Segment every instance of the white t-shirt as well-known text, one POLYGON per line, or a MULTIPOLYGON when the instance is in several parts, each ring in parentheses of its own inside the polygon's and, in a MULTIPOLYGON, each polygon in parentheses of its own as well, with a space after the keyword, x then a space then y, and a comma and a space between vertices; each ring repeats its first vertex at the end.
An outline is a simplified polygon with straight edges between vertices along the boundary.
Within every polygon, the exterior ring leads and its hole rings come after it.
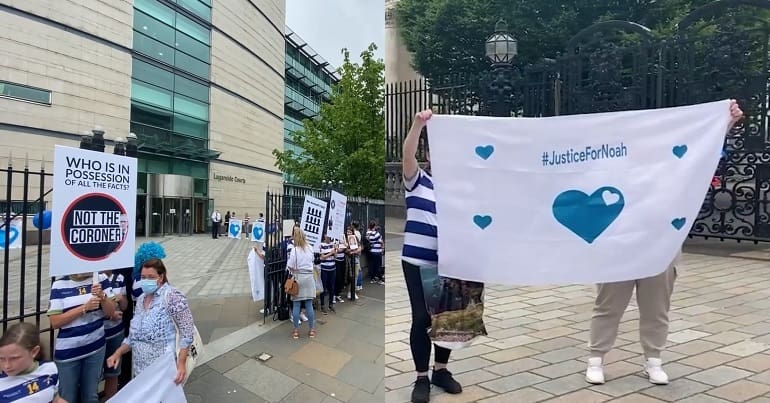
POLYGON ((58 388, 58 373, 56 365, 52 362, 41 362, 36 369, 29 373, 16 376, 7 376, 0 371, 0 402, 35 403, 51 403, 55 396, 58 388))
POLYGON ((292 247, 288 259, 287 266, 290 270, 305 273, 312 273, 314 266, 314 254, 312 247, 308 246, 304 248, 292 247))

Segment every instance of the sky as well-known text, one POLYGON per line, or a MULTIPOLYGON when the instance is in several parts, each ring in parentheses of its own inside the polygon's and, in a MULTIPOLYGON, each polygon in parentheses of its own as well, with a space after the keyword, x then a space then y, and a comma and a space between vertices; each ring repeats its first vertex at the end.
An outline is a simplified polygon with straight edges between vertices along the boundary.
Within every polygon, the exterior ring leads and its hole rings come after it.
POLYGON ((286 0, 286 25, 304 40, 314 50, 336 69, 342 64, 343 58, 340 50, 345 47, 350 51, 351 61, 360 63, 360 54, 370 43, 374 42, 378 48, 375 54, 376 58, 384 59, 384 0, 286 0))

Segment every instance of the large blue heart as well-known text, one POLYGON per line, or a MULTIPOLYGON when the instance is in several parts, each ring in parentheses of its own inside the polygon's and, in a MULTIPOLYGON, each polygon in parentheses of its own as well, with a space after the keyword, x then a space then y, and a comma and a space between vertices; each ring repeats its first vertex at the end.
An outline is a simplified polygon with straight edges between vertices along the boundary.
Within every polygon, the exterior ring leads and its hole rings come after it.
POLYGON ((677 145, 672 148, 672 152, 676 157, 681 159, 686 153, 688 149, 687 145, 677 145))
POLYGON ((476 154, 483 159, 486 160, 493 154, 494 150, 494 146, 490 145, 485 145, 487 146, 477 146, 475 149, 476 154))
POLYGON ((491 216, 483 215, 485 216, 479 215, 475 215, 473 218, 474 223, 480 228, 483 230, 484 229, 489 226, 492 222, 492 218, 491 216))
POLYGON ((260 226, 254 226, 252 230, 252 235, 254 239, 259 240, 262 238, 264 231, 262 227, 260 226))
POLYGON ((557 221, 584 240, 590 244, 619 216, 624 207, 624 199, 621 191, 613 187, 606 186, 597 190, 590 195, 578 190, 568 190, 558 195, 553 202, 552 211, 557 221))
POLYGON ((230 227, 230 232, 232 236, 237 236, 240 232, 240 226, 236 224, 232 224, 230 227))
MULTIPOLYGON (((14 227, 10 227, 9 234, 9 245, 12 245, 18 237, 19 233, 19 231, 14 227)), ((6 237, 6 230, 7 229, 4 228, 0 229, 0 249, 5 249, 6 247, 5 241, 6 237)))

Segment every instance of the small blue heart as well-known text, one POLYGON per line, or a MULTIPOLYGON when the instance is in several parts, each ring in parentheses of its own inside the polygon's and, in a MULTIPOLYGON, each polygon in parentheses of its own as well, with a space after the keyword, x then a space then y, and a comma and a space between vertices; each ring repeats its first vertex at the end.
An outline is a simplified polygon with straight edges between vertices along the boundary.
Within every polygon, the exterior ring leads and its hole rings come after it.
POLYGON ((475 215, 473 218, 474 223, 480 228, 482 229, 482 230, 487 228, 492 222, 492 218, 491 216, 483 215, 475 215))
MULTIPOLYGON (((19 231, 14 227, 10 227, 9 234, 9 245, 12 245, 18 237, 19 233, 19 231)), ((6 229, 4 229, 6 228, 0 229, 0 249, 5 249, 7 245, 5 245, 6 229)))
POLYGON ((255 226, 252 231, 253 237, 258 240, 262 238, 263 232, 264 232, 262 227, 256 226, 255 226))
POLYGON ((673 154, 677 157, 681 159, 686 153, 688 149, 689 148, 685 145, 677 145, 672 148, 672 150, 673 154))
POLYGON ((483 159, 486 160, 493 154, 494 150, 494 146, 490 145, 485 145, 487 146, 477 146, 475 149, 476 154, 483 159))
POLYGON ((552 207, 553 215, 558 222, 590 244, 619 216, 624 207, 624 198, 621 191, 613 187, 601 187, 590 195, 578 190, 568 190, 558 195, 554 200, 552 207))
POLYGON ((684 217, 679 217, 681 218, 672 219, 671 224, 675 229, 680 230, 683 228, 686 223, 686 218, 684 217))

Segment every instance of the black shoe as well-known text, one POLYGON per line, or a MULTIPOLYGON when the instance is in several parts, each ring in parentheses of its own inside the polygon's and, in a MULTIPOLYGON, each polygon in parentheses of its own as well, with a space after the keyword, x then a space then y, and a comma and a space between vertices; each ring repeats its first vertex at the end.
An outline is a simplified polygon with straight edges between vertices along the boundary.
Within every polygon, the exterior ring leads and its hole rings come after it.
POLYGON ((429 402, 431 383, 427 376, 418 376, 413 389, 411 397, 411 403, 427 403, 429 402))
POLYGON ((435 385, 441 388, 445 391, 450 394, 458 394, 462 392, 462 388, 460 384, 454 379, 451 373, 447 369, 443 368, 443 369, 433 371, 431 382, 435 385))

